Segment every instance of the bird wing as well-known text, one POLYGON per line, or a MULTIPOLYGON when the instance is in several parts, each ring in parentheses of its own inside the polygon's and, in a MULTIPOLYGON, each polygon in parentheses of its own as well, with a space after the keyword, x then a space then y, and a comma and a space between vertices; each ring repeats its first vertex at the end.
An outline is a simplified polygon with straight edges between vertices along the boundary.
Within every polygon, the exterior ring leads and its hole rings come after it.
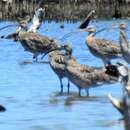
POLYGON ((103 39, 96 39, 95 42, 96 42, 95 49, 96 50, 100 52, 101 54, 108 55, 114 55, 115 54, 116 55, 121 53, 119 45, 115 44, 111 41, 103 39))
POLYGON ((81 73, 89 73, 94 71, 95 69, 94 68, 87 65, 81 64, 74 58, 70 59, 72 60, 66 61, 68 62, 67 66, 71 66, 75 71, 75 69, 81 73))
POLYGON ((65 56, 64 52, 60 51, 53 51, 55 52, 51 52, 49 55, 49 59, 50 65, 54 68, 56 69, 54 70, 63 71, 64 73, 65 69, 65 56))
POLYGON ((67 71, 69 79, 74 83, 75 83, 79 86, 81 85, 82 87, 91 86, 99 86, 105 83, 112 83, 118 80, 117 79, 117 78, 107 74, 105 72, 103 69, 96 69, 95 67, 95 70, 91 72, 82 71, 84 70, 77 68, 79 67, 67 66, 67 71))
POLYGON ((26 32, 20 35, 20 41, 25 41, 23 42, 29 45, 27 46, 31 46, 29 47, 35 50, 40 51, 47 50, 49 46, 51 43, 50 39, 46 36, 41 35, 36 33, 26 32))

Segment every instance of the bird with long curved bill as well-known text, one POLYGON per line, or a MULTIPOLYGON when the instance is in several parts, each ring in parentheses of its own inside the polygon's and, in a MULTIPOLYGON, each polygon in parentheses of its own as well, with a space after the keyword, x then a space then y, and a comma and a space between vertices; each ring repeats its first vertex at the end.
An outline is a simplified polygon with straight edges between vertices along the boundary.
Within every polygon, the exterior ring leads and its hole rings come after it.
MULTIPOLYGON (((24 31, 32 32, 36 33, 41 26, 42 23, 44 18, 45 18, 45 9, 39 8, 35 10, 35 13, 32 19, 32 25, 31 25, 29 29, 28 27, 28 22, 30 22, 30 17, 28 16, 23 19, 24 18, 18 18, 19 24, 19 26, 17 30, 16 31, 16 32, 9 34, 6 36, 1 36, 1 38, 9 39, 13 39, 15 41, 19 40, 18 39, 18 33, 19 27, 20 29, 23 23, 25 24, 26 22, 26 29, 24 31)), ((8 27, 7 25, 6 29, 8 27)))
POLYGON ((69 79, 67 77, 66 70, 66 64, 67 60, 71 58, 72 59, 71 55, 72 53, 72 49, 69 44, 65 44, 65 45, 58 46, 60 47, 54 50, 49 53, 49 63, 52 69, 58 77, 60 81, 60 88, 61 86, 60 94, 63 94, 63 84, 62 79, 65 78, 66 78, 68 79, 68 81, 67 88, 68 88, 67 92, 69 95, 70 89, 70 84, 69 79))
POLYGON ((96 38, 96 34, 99 32, 104 31, 108 28, 104 29, 101 29, 101 31, 96 32, 96 28, 93 26, 89 26, 85 29, 82 30, 88 32, 88 35, 85 40, 86 44, 88 47, 88 48, 93 55, 101 59, 102 59, 103 62, 105 66, 111 63, 111 61, 110 63, 111 59, 120 58, 122 57, 121 52, 120 46, 119 45, 115 43, 110 40, 96 38))
POLYGON ((49 51, 58 47, 58 43, 56 41, 49 38, 47 36, 41 35, 38 33, 36 33, 36 32, 41 25, 41 23, 43 19, 44 12, 45 10, 41 8, 37 10, 36 10, 33 20, 33 24, 29 30, 28 29, 28 22, 24 20, 20 22, 20 26, 19 27, 16 31, 16 33, 11 34, 5 37, 6 38, 12 38, 19 41, 26 52, 27 51, 33 53, 33 58, 34 58, 36 62, 37 60, 37 58, 39 54, 44 54, 42 53, 46 54, 49 51))

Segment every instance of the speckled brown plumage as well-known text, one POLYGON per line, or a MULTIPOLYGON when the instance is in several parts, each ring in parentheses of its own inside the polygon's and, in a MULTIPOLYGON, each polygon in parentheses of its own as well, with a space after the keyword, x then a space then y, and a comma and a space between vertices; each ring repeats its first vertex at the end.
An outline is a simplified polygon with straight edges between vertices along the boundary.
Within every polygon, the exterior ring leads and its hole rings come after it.
POLYGON ((22 45, 26 52, 27 51, 28 51, 34 54, 34 58, 38 58, 36 57, 40 54, 47 53, 52 50, 58 47, 58 45, 55 41, 50 39, 46 36, 38 34, 39 33, 25 32, 20 32, 18 38, 19 36, 19 41, 20 41, 22 45))
POLYGON ((105 73, 106 71, 105 69, 101 68, 100 69, 86 65, 79 64, 77 61, 73 61, 72 58, 69 62, 68 60, 67 67, 67 75, 70 81, 76 85, 79 89, 79 96, 81 96, 81 89, 86 89, 87 91, 87 96, 89 95, 89 91, 88 91, 90 87, 96 87, 100 85, 102 85, 106 83, 111 83, 116 82, 118 77, 112 76, 105 73))
MULTIPOLYGON (((63 85, 62 80, 64 77, 68 77, 66 75, 66 64, 67 60, 71 58, 72 60, 73 58, 71 56, 72 49, 71 48, 69 45, 64 45, 60 48, 62 48, 61 50, 57 50, 53 51, 50 53, 49 54, 49 61, 50 65, 53 70, 57 75, 60 81, 61 91, 61 95, 63 92, 63 85)), ((67 84, 68 89, 68 93, 69 95, 69 90, 70 86, 69 81, 68 79, 68 86, 67 84)))
POLYGON ((111 59, 121 57, 121 55, 120 46, 117 44, 116 44, 109 40, 103 39, 99 39, 95 37, 96 33, 96 31, 94 27, 88 27, 88 30, 86 30, 90 33, 89 34, 86 39, 86 44, 88 47, 91 53, 95 56, 103 60, 103 61, 105 65, 109 62, 110 62, 111 59))

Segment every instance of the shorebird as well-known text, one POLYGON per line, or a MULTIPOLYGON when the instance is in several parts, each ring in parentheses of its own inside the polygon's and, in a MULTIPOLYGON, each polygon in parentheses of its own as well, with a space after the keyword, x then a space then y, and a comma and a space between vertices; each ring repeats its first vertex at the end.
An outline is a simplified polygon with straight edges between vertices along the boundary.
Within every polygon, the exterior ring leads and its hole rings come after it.
MULTIPOLYGON (((80 64, 72 55, 72 49, 70 46, 66 45, 62 46, 62 47, 60 46, 58 51, 57 49, 51 50, 54 52, 50 52, 49 57, 49 61, 50 65, 59 78, 60 79, 61 91, 61 95, 63 92, 63 87, 62 78, 66 77, 67 79, 68 77, 68 81, 70 81, 74 84, 79 88, 79 96, 81 96, 81 89, 85 89, 87 92, 87 96, 89 96, 89 88, 91 87, 95 87, 101 85, 102 85, 105 83, 112 83, 117 81, 117 79, 118 75, 113 74, 114 72, 115 71, 110 70, 113 69, 109 67, 105 69, 103 68, 97 69, 97 68, 86 65, 80 64)), ((68 82, 68 94, 69 92, 69 86, 70 86, 68 82)), ((115 72, 116 73, 116 70, 115 72)))
POLYGON ((95 27, 91 26, 89 26, 85 29, 83 29, 89 33, 87 37, 86 38, 86 43, 91 53, 95 56, 101 59, 102 59, 103 62, 105 66, 109 63, 110 63, 111 58, 112 59, 121 57, 121 53, 120 46, 116 44, 109 40, 103 39, 99 39, 95 37, 96 33, 96 31, 95 27))
MULTIPOLYGON (((63 45, 62 44, 61 49, 57 50, 57 49, 49 53, 49 63, 52 69, 56 74, 58 77, 60 81, 60 85, 61 89, 60 93, 63 94, 63 85, 62 80, 63 78, 67 78, 66 71, 66 67, 65 63, 67 62, 68 58, 70 58, 70 57, 72 53, 72 47, 71 49, 70 45, 69 45, 65 44, 67 45, 63 45)), ((68 79, 68 83, 67 85, 68 89, 67 93, 69 94, 70 84, 68 79)))
MULTIPOLYGON (((19 41, 23 47, 25 51, 29 51, 29 52, 33 53, 33 58, 37 60, 38 55, 41 54, 45 54, 45 55, 50 51, 54 49, 58 48, 59 45, 57 41, 54 40, 47 37, 48 36, 41 35, 38 33, 37 32, 37 31, 39 28, 43 19, 43 17, 45 10, 44 11, 41 7, 40 9, 36 10, 33 20, 33 23, 30 29, 28 31, 28 22, 25 20, 24 20, 20 22, 20 26, 17 30, 16 33, 11 34, 6 37, 7 38, 11 38, 13 37, 14 39, 19 41)), ((43 56, 42 57, 43 59, 43 56)))
POLYGON ((100 68, 101 69, 97 69, 97 68, 86 65, 79 64, 76 60, 70 60, 69 62, 68 60, 67 67, 67 76, 71 82, 77 86, 79 90, 79 96, 81 96, 81 89, 85 89, 87 93, 87 96, 89 96, 89 88, 94 87, 100 86, 104 84, 105 83, 113 83, 117 81, 117 76, 114 76, 106 73, 106 69, 100 68))
POLYGON ((130 43, 127 38, 126 33, 127 25, 123 22, 121 22, 119 27, 120 29, 120 41, 119 41, 122 54, 122 55, 126 62, 130 64, 130 43))
POLYGON ((17 30, 16 31, 16 32, 10 34, 6 36, 1 36, 1 38, 9 39, 13 39, 15 41, 19 40, 18 39, 18 33, 21 28, 21 25, 23 28, 22 24, 24 24, 24 31, 27 32, 32 32, 36 33, 40 27, 45 16, 45 7, 44 9, 40 8, 39 7, 36 11, 35 9, 35 13, 32 20, 32 24, 30 28, 28 28, 28 22, 30 21, 30 17, 28 16, 27 16, 23 19, 24 18, 20 18, 18 17, 19 24, 20 28, 19 26, 17 30), (25 28, 26 25, 26 30, 25 28))
POLYGON ((31 32, 27 32, 23 30, 23 26, 21 26, 21 27, 18 31, 18 40, 21 44, 23 47, 25 51, 29 51, 29 52, 33 53, 33 58, 37 60, 38 55, 42 54, 46 54, 45 55, 50 51, 55 49, 58 48, 59 44, 57 43, 58 42, 52 39, 49 39, 47 36, 41 35, 37 33, 31 32))

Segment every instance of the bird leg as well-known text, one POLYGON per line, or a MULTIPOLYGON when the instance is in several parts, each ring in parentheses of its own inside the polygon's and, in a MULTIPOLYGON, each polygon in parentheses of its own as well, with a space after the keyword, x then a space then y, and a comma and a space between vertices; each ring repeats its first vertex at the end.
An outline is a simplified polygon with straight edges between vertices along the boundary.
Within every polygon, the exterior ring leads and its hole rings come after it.
POLYGON ((60 80, 60 85, 61 89, 60 94, 63 94, 63 85, 61 77, 60 80))
POLYGON ((89 95, 89 88, 86 88, 85 90, 87 94, 86 96, 88 97, 89 95))
POLYGON ((78 88, 79 92, 78 93, 79 97, 81 97, 81 87, 78 87, 79 89, 78 88))
POLYGON ((67 89, 68 88, 67 92, 68 96, 70 92, 69 88, 70 90, 70 83, 68 79, 67 89))
POLYGON ((36 57, 39 55, 35 54, 33 55, 33 59, 35 59, 34 62, 38 62, 38 58, 36 57))
POLYGON ((42 61, 43 59, 43 58, 49 53, 47 52, 43 54, 41 58, 42 61))

